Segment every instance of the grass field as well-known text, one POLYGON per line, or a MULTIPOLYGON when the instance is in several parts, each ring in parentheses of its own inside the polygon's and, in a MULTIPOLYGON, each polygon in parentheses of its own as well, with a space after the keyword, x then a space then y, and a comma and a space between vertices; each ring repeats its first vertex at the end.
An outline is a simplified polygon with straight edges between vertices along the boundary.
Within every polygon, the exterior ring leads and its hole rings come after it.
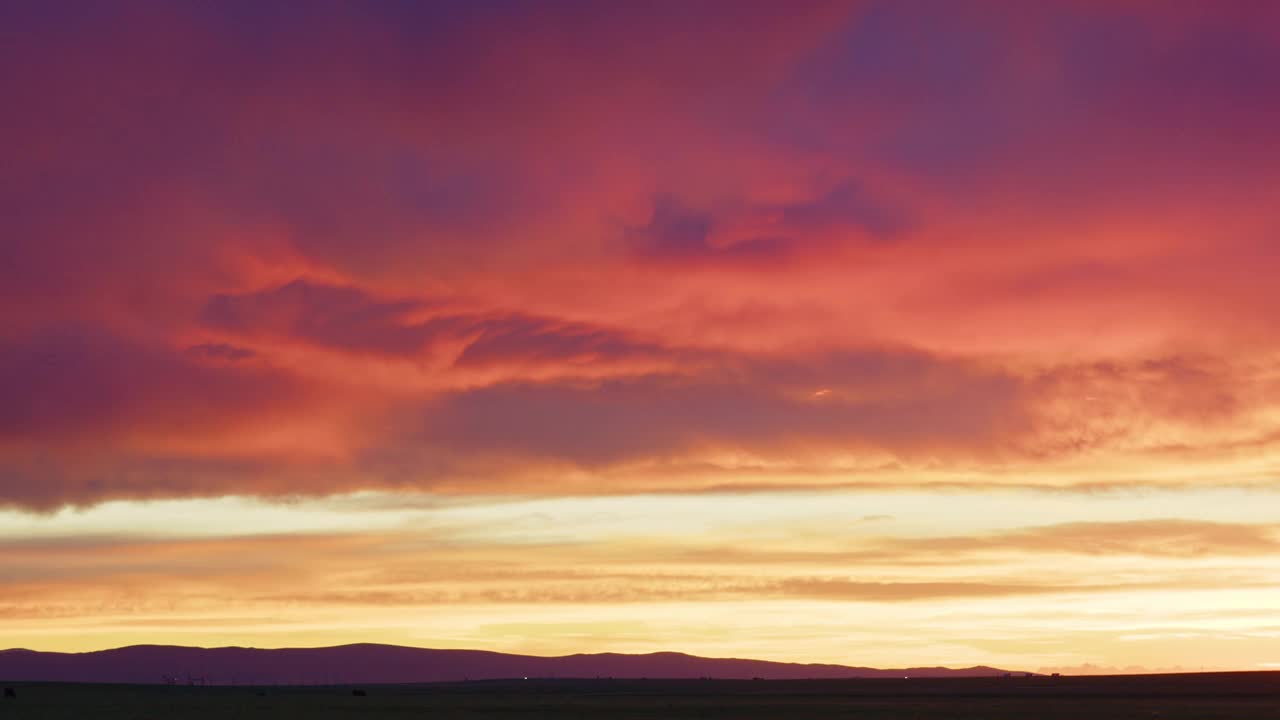
POLYGON ((206 687, 27 683, 0 683, 16 690, 17 698, 0 700, 0 719, 98 720, 237 719, 395 718, 544 719, 607 718, 625 719, 764 718, 829 718, 951 720, 1103 720, 1137 718, 1168 720, 1280 720, 1280 673, 1231 673, 1187 675, 1039 678, 798 681, 658 680, 558 680, 492 681, 446 684, 362 686, 366 696, 354 696, 350 686, 206 687))

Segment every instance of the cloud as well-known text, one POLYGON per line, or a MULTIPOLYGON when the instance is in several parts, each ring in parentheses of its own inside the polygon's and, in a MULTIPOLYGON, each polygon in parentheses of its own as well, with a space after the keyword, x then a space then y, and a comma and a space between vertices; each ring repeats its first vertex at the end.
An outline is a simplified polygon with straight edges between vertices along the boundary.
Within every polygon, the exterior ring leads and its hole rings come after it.
MULTIPOLYGON (((266 496, 313 495, 367 488, 477 492, 584 493, 661 491, 728 492, 826 487, 1026 487, 1088 492, 1153 484, 1136 470, 1113 464, 1106 477, 1071 471, 1045 481, 1035 469, 1101 456, 1139 464, 1179 447, 1196 447, 1203 456, 1265 451, 1270 441, 1238 436, 1268 407, 1267 375, 1221 361, 1180 357, 1026 369, 905 349, 766 355, 662 345, 586 324, 511 313, 469 314, 422 301, 379 299, 355 288, 298 282, 259 293, 215 298, 204 322, 227 339, 176 348, 75 328, 11 343, 0 353, 12 400, 3 419, 8 502, 30 507, 91 503, 114 497, 176 497, 236 493, 266 496), (433 366, 406 375, 414 385, 314 373, 308 362, 329 352, 348 357, 356 370, 368 354, 433 366), (950 467, 972 468, 964 478, 938 469, 950 467), (282 346, 309 348, 290 355, 282 346)), ((1190 486, 1193 478, 1167 478, 1162 486, 1190 486)))
MULTIPOLYGON (((604 548, 571 542, 547 546, 534 556, 525 543, 465 542, 445 528, 422 531, 272 535, 220 538, 103 536, 70 540, 56 538, 0 542, 0 557, 12 572, 0 613, 7 617, 71 616, 88 611, 94 603, 111 603, 120 615, 155 615, 160 607, 137 590, 163 580, 170 613, 234 606, 250 612, 274 612, 271 608, 341 606, 421 607, 430 605, 509 604, 675 603, 756 600, 813 600, 829 602, 892 603, 1040 596, 1069 596, 1232 587, 1269 587, 1265 580, 1245 578, 1222 569, 1190 576, 1153 568, 1125 575, 1078 565, 1058 574, 1010 579, 1002 568, 967 562, 953 553, 949 558, 952 568, 964 568, 968 577, 936 579, 928 566, 897 565, 893 579, 884 577, 886 564, 869 563, 851 554, 836 564, 858 563, 859 574, 815 573, 803 563, 773 563, 770 550, 744 552, 719 568, 682 573, 677 565, 646 572, 630 556, 655 550, 617 537, 604 548), (319 553, 327 559, 321 566, 303 561, 319 553), (95 596, 77 596, 72 590, 98 588, 95 596), (57 598, 44 609, 36 608, 43 598, 57 598)), ((649 561, 667 563, 675 558, 658 554, 649 561)))
POLYGON ((604 11, 587 3, 509 4, 499 16, 463 4, 313 8, 304 15, 235 2, 208 9, 145 1, 64 23, 48 12, 6 8, 16 41, 5 46, 0 79, 14 108, 14 156, 1 175, 0 319, 12 330, 0 352, 6 501, 43 507, 121 497, 318 494, 362 487, 548 493, 849 486, 1104 488, 1265 482, 1275 404, 1271 200, 1267 183, 1275 98, 1263 90, 1276 59, 1271 9, 1110 8, 1083 2, 1005 11, 841 3, 656 6, 604 11))
POLYGON ((1280 535, 1274 526, 1167 519, 1124 522, 1090 522, 1068 523, 983 536, 949 537, 907 541, 899 544, 923 552, 954 553, 1011 552, 1032 554, 1053 553, 1084 555, 1126 555, 1177 558, 1240 556, 1266 556, 1280 552, 1280 535))
POLYGON ((242 335, 269 334, 344 350, 410 355, 421 352, 435 336, 445 329, 431 323, 414 323, 409 316, 429 306, 420 301, 406 300, 381 301, 356 288, 312 283, 304 279, 297 279, 281 287, 242 295, 218 294, 209 300, 202 314, 203 322, 212 328, 242 335))
MULTIPOLYGON (((627 374, 674 366, 683 358, 693 357, 694 351, 638 339, 621 330, 580 322, 508 311, 468 311, 455 300, 402 298, 384 300, 356 287, 325 284, 299 278, 280 287, 243 294, 218 294, 208 301, 201 316, 205 328, 242 342, 259 342, 268 354, 273 344, 302 344, 322 351, 418 363, 434 361, 440 378, 452 372, 462 376, 457 384, 474 382, 474 373, 493 370, 497 379, 561 373, 573 375, 627 374)), ((199 347, 224 347, 225 343, 205 344, 199 347)))
POLYGON ((876 199, 860 184, 849 179, 827 190, 809 189, 809 194, 783 202, 738 201, 718 210, 699 210, 688 206, 668 193, 654 198, 652 215, 644 226, 630 228, 626 235, 642 259, 699 266, 716 265, 763 270, 776 269, 779 262, 827 254, 842 245, 861 245, 899 240, 912 226, 912 218, 902 209, 876 199))
MULTIPOLYGON (((0 503, 42 508, 94 502, 113 497, 179 496, 217 493, 251 486, 268 467, 342 455, 348 410, 337 410, 334 401, 298 377, 232 350, 184 351, 87 327, 68 326, 0 343, 0 393, 7 399, 0 413, 0 503), (305 422, 297 417, 299 412, 311 414, 305 422)), ((287 471, 261 487, 279 487, 281 482, 303 482, 297 471, 287 471)))
POLYGON ((815 200, 786 205, 780 208, 782 224, 796 232, 810 232, 846 228, 851 228, 879 241, 896 239, 910 228, 911 219, 903 210, 876 200, 858 183, 846 180, 815 200))
POLYGON ((505 384, 450 394, 432 406, 423 440, 478 453, 506 453, 566 460, 589 465, 655 457, 672 457, 697 449, 732 448, 748 452, 800 445, 939 450, 997 445, 1000 428, 1018 414, 1018 380, 979 368, 912 353, 870 352, 842 354, 800 363, 742 361, 704 374, 617 379, 588 384, 505 384), (835 388, 832 395, 814 399, 813 387, 835 388))
POLYGON ((255 357, 256 353, 252 350, 223 343, 202 343, 185 348, 187 353, 196 356, 217 360, 236 361, 247 360, 255 357))
MULTIPOLYGON (((862 530, 847 536, 832 536, 818 548, 801 542, 759 546, 705 543, 651 543, 637 551, 671 566, 715 568, 749 567, 787 569, 857 566, 872 574, 887 568, 925 575, 942 568, 963 566, 987 569, 1027 558, 1059 557, 1062 562, 1075 564, 1083 560, 1122 557, 1169 561, 1209 558, 1244 560, 1269 557, 1280 551, 1280 526, 1269 524, 1229 523, 1182 519, 1155 519, 1118 522, 1076 522, 1026 527, 1012 530, 929 537, 903 536, 862 530)), ((1189 582, 1190 577, 1162 578, 1171 582, 1189 582)), ((994 590, 1008 582, 989 583, 994 590)), ((1153 575, 1161 575, 1165 570, 1150 569, 1153 575)))
POLYGON ((662 196, 655 199, 652 217, 646 225, 631 231, 628 235, 644 258, 677 262, 775 263, 793 252, 787 238, 779 236, 748 237, 725 245, 713 245, 716 222, 712 215, 687 208, 672 196, 662 196))
MULTIPOLYGON (((181 599, 176 610, 223 605, 260 610, 285 606, 420 606, 477 603, 521 603, 712 602, 728 600, 805 600, 882 603, 1131 592, 1218 587, 1226 581, 1221 573, 1189 578, 1153 572, 1124 579, 1091 577, 1081 573, 1015 580, 982 577, 999 573, 974 564, 971 579, 928 579, 929 569, 916 568, 910 579, 880 579, 877 566, 867 566, 858 578, 806 572, 804 566, 759 565, 747 554, 719 570, 688 573, 668 564, 659 571, 640 571, 625 553, 564 544, 546 547, 534 557, 523 543, 461 543, 446 533, 374 533, 357 534, 298 534, 228 538, 93 538, 0 543, 0 555, 13 572, 5 586, 7 603, 0 607, 6 616, 48 616, 34 607, 43 597, 61 597, 46 611, 83 611, 94 602, 137 602, 136 606, 115 606, 122 615, 148 614, 153 604, 138 589, 161 577, 174 588, 167 596, 181 599), (75 599, 66 588, 92 588, 95 595, 75 599), (420 571, 422 556, 435 559, 433 572, 420 571), (304 562, 318 552, 325 554, 323 567, 304 562), (512 560, 511 551, 524 548, 525 561, 512 560), (279 591, 286 577, 291 591, 279 591)), ((649 562, 670 562, 660 555, 649 562)))
POLYGON ((264 367, 213 366, 194 361, 192 356, 88 327, 68 327, 0 344, 0 393, 8 400, 0 414, 0 428, 7 439, 72 437, 87 430, 94 437, 137 430, 191 432, 196 434, 242 421, 247 409, 269 413, 289 406, 306 397, 306 389, 287 375, 264 367))

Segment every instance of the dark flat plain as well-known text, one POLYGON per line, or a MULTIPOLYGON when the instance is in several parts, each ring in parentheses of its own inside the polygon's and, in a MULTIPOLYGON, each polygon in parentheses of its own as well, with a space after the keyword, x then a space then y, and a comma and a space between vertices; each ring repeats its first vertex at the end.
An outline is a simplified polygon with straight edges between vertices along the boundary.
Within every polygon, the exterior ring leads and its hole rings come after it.
POLYGON ((446 718, 518 720, 524 718, 565 719, 598 718, 634 719, 831 718, 949 720, 1106 720, 1125 718, 1158 718, 1162 720, 1280 720, 1280 672, 1143 676, 827 680, 801 681, 681 680, 525 680, 409 685, 364 685, 365 696, 352 696, 352 686, 207 687, 0 682, 16 690, 18 698, 0 700, 0 718, 133 720, 208 719, 446 718))

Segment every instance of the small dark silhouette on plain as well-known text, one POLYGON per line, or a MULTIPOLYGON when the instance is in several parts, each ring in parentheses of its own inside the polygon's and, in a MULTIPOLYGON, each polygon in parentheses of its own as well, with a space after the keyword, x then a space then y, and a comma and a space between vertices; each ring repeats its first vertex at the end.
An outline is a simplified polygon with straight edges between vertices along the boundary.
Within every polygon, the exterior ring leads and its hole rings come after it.
POLYGON ((16 699, 16 690, 11 687, 6 687, 3 691, 4 698, 9 699, 16 699))
POLYGON ((351 693, 353 696, 357 696, 362 697, 367 696, 367 692, 362 689, 353 689, 351 693))

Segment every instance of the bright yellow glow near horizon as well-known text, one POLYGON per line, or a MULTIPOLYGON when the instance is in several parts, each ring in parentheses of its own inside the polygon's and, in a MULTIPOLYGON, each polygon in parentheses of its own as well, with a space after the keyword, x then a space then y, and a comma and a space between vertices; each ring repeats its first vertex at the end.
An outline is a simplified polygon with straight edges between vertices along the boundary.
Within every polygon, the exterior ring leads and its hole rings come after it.
POLYGON ((371 642, 540 654, 677 651, 706 655, 890 667, 929 664, 1030 668, 1133 667, 1155 670, 1177 666, 1249 668, 1275 661, 1273 646, 1280 629, 1268 613, 1278 602, 1280 504, 1272 491, 1210 488, 1094 494, 1032 491, 826 491, 596 497, 456 499, 369 493, 281 504, 243 499, 121 502, 47 516, 0 513, 0 557, 11 592, 0 602, 0 634, 12 645, 45 650, 82 651, 145 643, 279 647, 371 642))

